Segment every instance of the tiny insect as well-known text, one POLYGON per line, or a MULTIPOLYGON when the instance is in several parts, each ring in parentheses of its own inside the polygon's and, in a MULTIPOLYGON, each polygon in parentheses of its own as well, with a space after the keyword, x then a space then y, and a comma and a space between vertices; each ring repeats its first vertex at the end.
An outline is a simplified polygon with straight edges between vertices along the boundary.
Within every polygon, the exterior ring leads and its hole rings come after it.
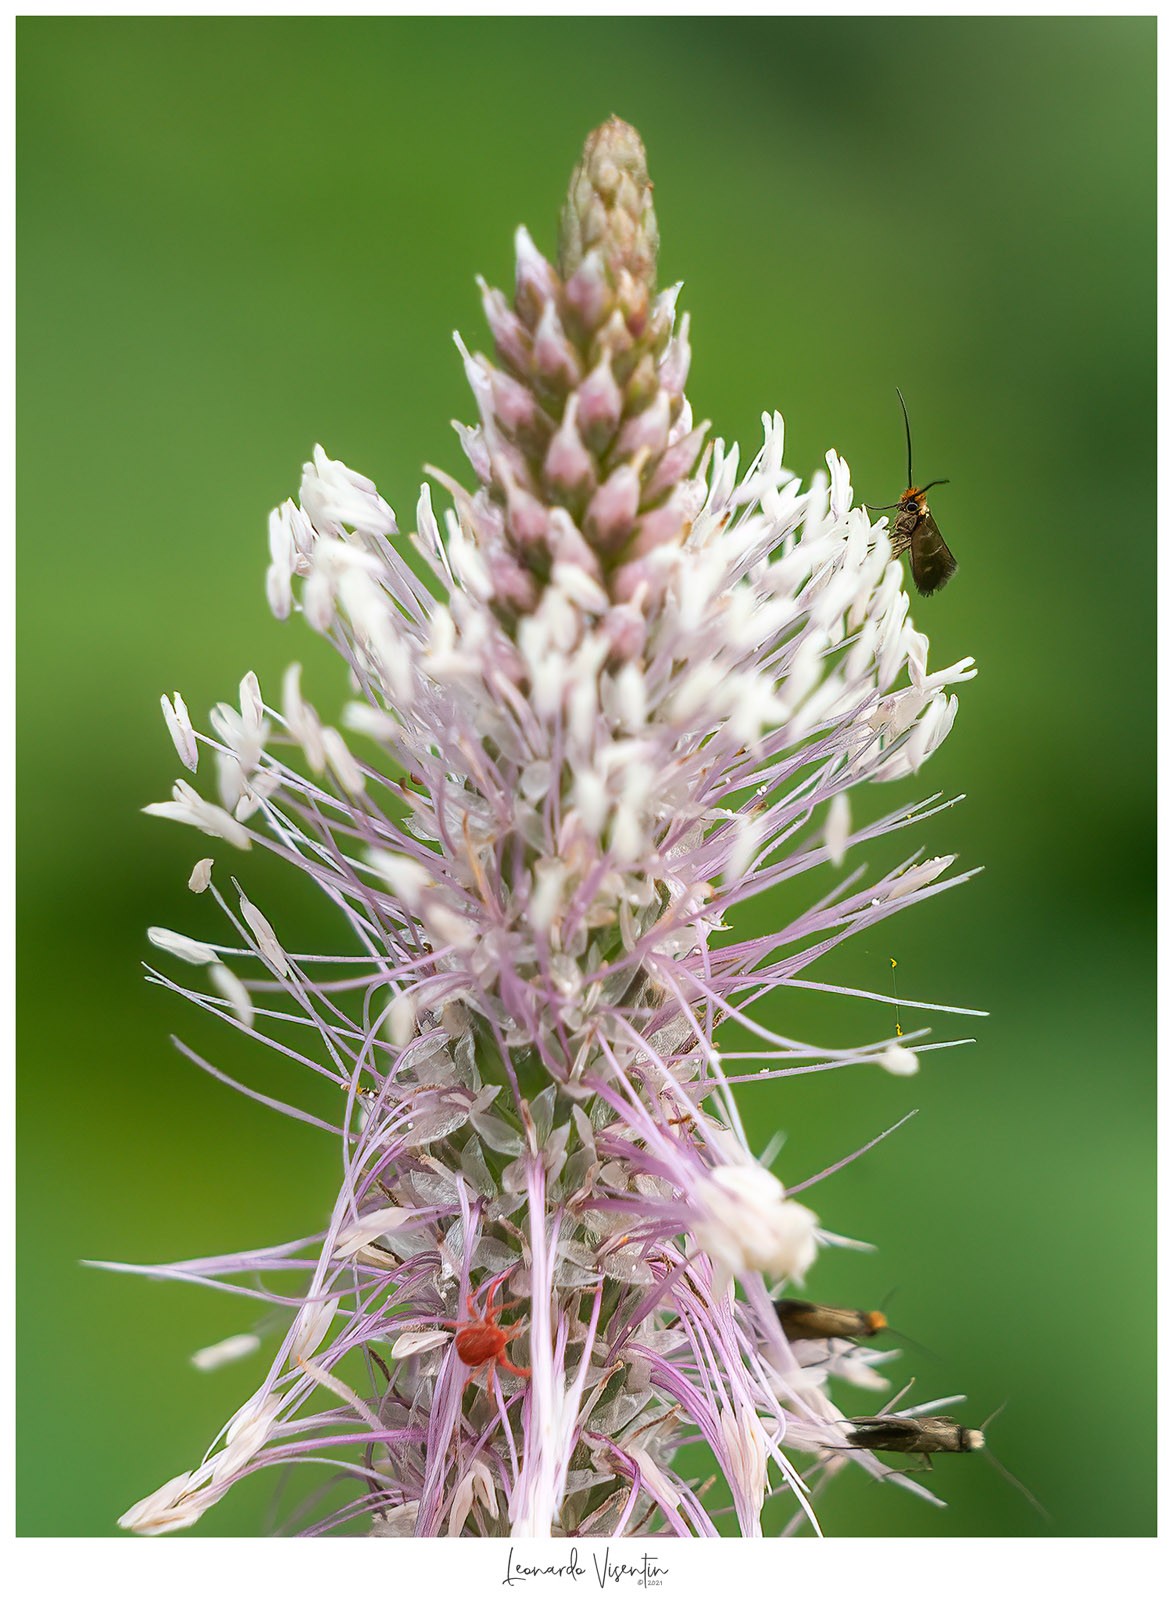
POLYGON ((930 1466, 929 1455, 940 1452, 966 1453, 984 1449, 986 1437, 981 1429, 965 1428, 948 1416, 905 1417, 893 1415, 875 1417, 846 1419, 846 1430, 852 1445, 859 1448, 923 1456, 926 1466, 930 1466))
POLYGON ((775 1308, 784 1333, 789 1340, 841 1338, 854 1339, 870 1339, 888 1327, 887 1319, 882 1312, 843 1308, 795 1299, 781 1299, 775 1302, 775 1308))
POLYGON ((871 506, 868 510, 893 510, 897 512, 890 535, 893 556, 898 556, 907 551, 914 583, 922 595, 930 595, 944 586, 957 569, 957 562, 947 546, 927 505, 927 491, 950 480, 934 480, 923 487, 914 487, 913 480, 911 434, 907 409, 901 391, 897 389, 905 424, 908 462, 908 487, 896 503, 886 506, 871 506))

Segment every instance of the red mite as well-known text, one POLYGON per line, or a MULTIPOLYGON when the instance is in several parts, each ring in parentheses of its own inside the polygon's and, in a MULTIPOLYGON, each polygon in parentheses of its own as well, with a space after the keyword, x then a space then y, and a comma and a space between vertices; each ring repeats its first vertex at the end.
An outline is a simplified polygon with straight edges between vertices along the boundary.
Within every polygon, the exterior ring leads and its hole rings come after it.
MULTIPOLYGON (((530 1369, 520 1367, 511 1362, 505 1353, 507 1344, 525 1330, 523 1324, 514 1324, 504 1328, 498 1325, 497 1319, 500 1313, 521 1302, 513 1302, 500 1306, 494 1305, 494 1296, 511 1269, 507 1270, 490 1281, 487 1290, 484 1315, 478 1315, 472 1292, 466 1298, 469 1320, 462 1323, 444 1323, 456 1329, 454 1344, 458 1358, 473 1370, 489 1365, 491 1381, 495 1367, 499 1365, 518 1377, 530 1378, 530 1369)), ((466 1382, 472 1380, 472 1372, 466 1382)))

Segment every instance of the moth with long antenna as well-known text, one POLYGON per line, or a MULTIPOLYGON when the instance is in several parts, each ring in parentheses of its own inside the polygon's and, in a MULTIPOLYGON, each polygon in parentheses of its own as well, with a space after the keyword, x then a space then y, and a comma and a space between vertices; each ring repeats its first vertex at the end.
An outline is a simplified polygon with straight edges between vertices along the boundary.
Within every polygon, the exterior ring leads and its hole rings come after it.
POLYGON ((869 506, 868 510, 893 510, 897 512, 890 535, 893 555, 897 557, 907 551, 914 583, 922 595, 930 595, 944 586, 957 569, 957 563, 945 542, 927 504, 927 491, 950 480, 934 480, 922 487, 914 487, 913 475, 911 433, 907 408, 901 391, 897 388, 905 425, 908 466, 908 487, 897 502, 887 506, 869 506))
POLYGON ((985 1448, 984 1429, 972 1429, 961 1426, 950 1416, 909 1416, 886 1414, 877 1416, 846 1419, 846 1432, 851 1443, 854 1447, 920 1456, 927 1468, 930 1455, 937 1452, 966 1453, 985 1448))
POLYGON ((999 1474, 1023 1495, 1030 1505, 1045 1519, 1050 1520, 1050 1514, 1031 1492, 987 1447, 985 1430, 1002 1410, 1003 1404, 977 1429, 962 1427, 949 1415, 886 1414, 845 1419, 845 1429, 851 1447, 863 1449, 919 1456, 925 1468, 931 1468, 931 1455, 939 1452, 966 1453, 981 1451, 999 1474))
POLYGON ((774 1306, 784 1333, 790 1342, 800 1341, 847 1340, 855 1343, 873 1339, 882 1332, 888 1332, 934 1359, 929 1351, 905 1334, 891 1327, 883 1311, 836 1306, 796 1299, 784 1298, 774 1301, 774 1306))
POLYGON ((796 1299, 779 1299, 773 1303, 787 1340, 816 1340, 839 1338, 855 1340, 869 1339, 888 1328, 887 1320, 882 1312, 832 1306, 796 1299))

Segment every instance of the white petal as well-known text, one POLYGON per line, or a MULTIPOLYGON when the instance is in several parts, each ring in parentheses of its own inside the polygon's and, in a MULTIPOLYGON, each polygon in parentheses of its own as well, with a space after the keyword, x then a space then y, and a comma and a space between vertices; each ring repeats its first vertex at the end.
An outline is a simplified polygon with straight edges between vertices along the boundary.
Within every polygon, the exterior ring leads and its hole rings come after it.
POLYGON ((734 1411, 728 1407, 722 1407, 720 1418, 721 1429, 732 1474, 756 1513, 760 1513, 767 1484, 768 1446, 764 1430, 755 1412, 743 1403, 734 1411))
POLYGON ((476 1482, 470 1471, 460 1479, 452 1498, 451 1507, 447 1525, 447 1537, 451 1538, 460 1536, 464 1528, 468 1515, 471 1509, 476 1482))

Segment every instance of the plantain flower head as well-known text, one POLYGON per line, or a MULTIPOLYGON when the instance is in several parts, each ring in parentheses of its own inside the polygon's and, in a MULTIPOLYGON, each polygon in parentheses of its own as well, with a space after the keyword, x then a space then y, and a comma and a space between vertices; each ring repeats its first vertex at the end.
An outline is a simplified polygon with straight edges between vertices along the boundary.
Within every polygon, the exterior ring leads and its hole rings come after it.
POLYGON ((209 1367, 269 1343, 269 1370, 198 1464, 131 1508, 121 1525, 148 1534, 190 1526, 246 1474, 273 1465, 327 1462, 343 1492, 289 1516, 299 1532, 368 1531, 383 1536, 759 1535, 767 1496, 813 1518, 794 1452, 892 1477, 846 1436, 827 1378, 884 1383, 869 1358, 784 1337, 771 1295, 815 1272, 821 1247, 840 1241, 746 1141, 735 1085, 836 1068, 909 1073, 926 1046, 923 1031, 826 1049, 784 1036, 756 1016, 847 939, 960 880, 916 851, 876 878, 863 865, 796 898, 794 884, 933 814, 938 796, 852 829, 850 791, 915 775, 949 732, 971 660, 932 672, 885 528, 854 502, 848 467, 833 451, 809 488, 783 465, 783 419, 772 412, 748 461, 694 417, 686 396, 691 326, 657 276, 658 232, 644 150, 635 129, 614 118, 591 134, 571 181, 554 260, 519 229, 512 294, 480 284, 489 338, 481 351, 457 339, 475 414, 457 429, 470 469, 463 480, 433 472, 404 530, 370 479, 315 447, 299 490, 270 517, 267 595, 275 617, 330 639, 353 691, 338 727, 319 716, 293 664, 274 693, 251 674, 198 732, 178 693, 162 704, 184 777, 150 812, 198 831, 198 932, 150 931, 160 962, 150 975, 281 1060, 288 1092, 244 1091, 337 1142, 343 1178, 335 1196, 307 1193, 288 1242, 141 1270, 260 1294, 270 1315, 194 1358, 209 1367), (247 886, 245 869, 263 852, 310 880, 335 919, 329 948, 301 952, 294 909, 247 886), (785 882, 792 911, 769 934, 738 935, 739 907, 785 882), (334 1111, 297 1104, 298 1072, 334 1084, 334 1111), (752 1071, 718 1041, 731 1020, 754 1038, 752 1071), (710 1458, 703 1474, 681 1466, 680 1444, 693 1442, 710 1458))

